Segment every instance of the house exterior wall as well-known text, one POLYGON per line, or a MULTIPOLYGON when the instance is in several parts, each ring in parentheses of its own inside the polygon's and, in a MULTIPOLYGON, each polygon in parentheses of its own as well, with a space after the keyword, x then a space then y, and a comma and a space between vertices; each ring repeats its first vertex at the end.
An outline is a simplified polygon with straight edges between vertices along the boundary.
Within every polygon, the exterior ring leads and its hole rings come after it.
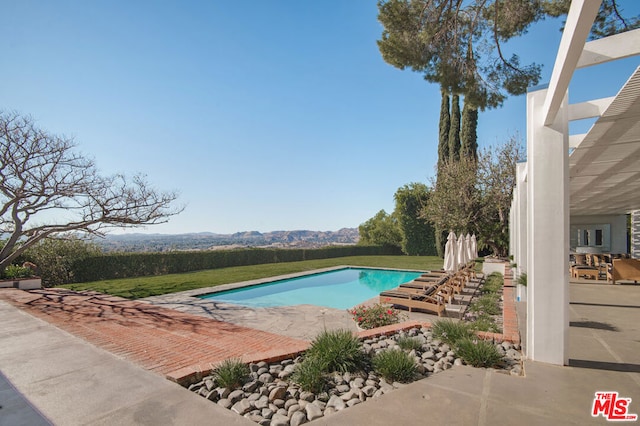
MULTIPOLYGON (((627 253, 627 218, 625 214, 620 215, 600 215, 578 216, 570 216, 570 229, 576 225, 585 225, 606 224, 610 224, 610 250, 607 250, 611 253, 627 253)), ((640 222, 638 225, 638 230, 640 233, 640 222)), ((640 245, 640 235, 638 235, 639 243, 640 245)))

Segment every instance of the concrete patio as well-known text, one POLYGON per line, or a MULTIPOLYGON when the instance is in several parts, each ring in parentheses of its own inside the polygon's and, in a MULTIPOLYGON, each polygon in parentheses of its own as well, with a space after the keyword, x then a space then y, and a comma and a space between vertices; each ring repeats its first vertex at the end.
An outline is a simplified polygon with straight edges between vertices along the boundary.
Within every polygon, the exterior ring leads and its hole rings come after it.
MULTIPOLYGON (((562 367, 525 360, 525 377, 512 377, 493 370, 458 367, 403 387, 379 398, 376 403, 364 403, 311 423, 322 425, 380 425, 398 423, 414 424, 426 422, 467 425, 514 424, 605 424, 604 417, 593 418, 590 411, 596 391, 617 391, 621 397, 631 398, 630 413, 640 414, 640 325, 637 320, 640 309, 640 285, 609 285, 602 281, 581 280, 571 284, 570 366, 562 367)), ((192 393, 157 374, 91 344, 5 302, 0 300, 0 367, 6 379, 0 382, 0 425, 39 424, 73 425, 88 424, 161 424, 165 425, 198 424, 254 424, 192 393)))

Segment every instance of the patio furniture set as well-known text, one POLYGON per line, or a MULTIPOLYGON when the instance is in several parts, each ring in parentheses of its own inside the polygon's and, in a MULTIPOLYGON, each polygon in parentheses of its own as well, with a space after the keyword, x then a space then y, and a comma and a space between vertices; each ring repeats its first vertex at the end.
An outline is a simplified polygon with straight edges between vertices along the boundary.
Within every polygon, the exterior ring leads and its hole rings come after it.
POLYGON ((640 259, 629 259, 628 255, 608 254, 577 254, 571 254, 570 272, 572 279, 585 278, 595 280, 603 279, 615 285, 617 281, 632 281, 636 284, 640 279, 640 259))

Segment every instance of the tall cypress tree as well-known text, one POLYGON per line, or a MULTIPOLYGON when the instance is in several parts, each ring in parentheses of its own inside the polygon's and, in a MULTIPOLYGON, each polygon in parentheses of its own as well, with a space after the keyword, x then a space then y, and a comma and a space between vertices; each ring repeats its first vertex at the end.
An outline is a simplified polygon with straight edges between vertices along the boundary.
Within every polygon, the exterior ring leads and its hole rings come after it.
POLYGON ((477 132, 478 112, 477 107, 473 106, 465 97, 462 114, 461 129, 460 133, 461 145, 460 157, 472 158, 477 161, 478 156, 477 151, 477 132))
MULTIPOLYGON (((443 164, 449 161, 449 142, 450 120, 450 98, 448 93, 444 90, 441 91, 442 97, 440 114, 439 131, 438 156, 437 170, 439 177, 443 164)), ((438 257, 444 257, 444 243, 445 239, 443 230, 435 227, 434 231, 435 235, 435 244, 438 257)))
POLYGON ((442 94, 439 127, 438 161, 438 174, 443 163, 449 160, 449 132, 450 128, 449 95, 443 89, 442 94))
POLYGON ((450 119, 449 142, 449 157, 451 161, 458 161, 460 157, 460 121, 461 117, 460 111, 459 98, 459 94, 453 94, 451 102, 451 115, 450 119))

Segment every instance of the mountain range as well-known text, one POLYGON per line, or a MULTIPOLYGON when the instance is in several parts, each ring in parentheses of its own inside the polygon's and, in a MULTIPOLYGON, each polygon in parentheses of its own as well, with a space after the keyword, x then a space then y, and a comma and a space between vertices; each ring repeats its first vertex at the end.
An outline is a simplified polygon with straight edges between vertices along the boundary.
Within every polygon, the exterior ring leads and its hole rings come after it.
POLYGON ((308 230, 276 231, 263 233, 256 231, 239 232, 231 234, 218 234, 209 232, 178 234, 144 234, 140 233, 128 234, 109 234, 104 238, 93 241, 108 252, 150 252, 184 250, 210 250, 249 247, 294 248, 316 248, 331 245, 347 245, 356 244, 359 239, 358 228, 343 228, 337 231, 312 231, 308 230))

